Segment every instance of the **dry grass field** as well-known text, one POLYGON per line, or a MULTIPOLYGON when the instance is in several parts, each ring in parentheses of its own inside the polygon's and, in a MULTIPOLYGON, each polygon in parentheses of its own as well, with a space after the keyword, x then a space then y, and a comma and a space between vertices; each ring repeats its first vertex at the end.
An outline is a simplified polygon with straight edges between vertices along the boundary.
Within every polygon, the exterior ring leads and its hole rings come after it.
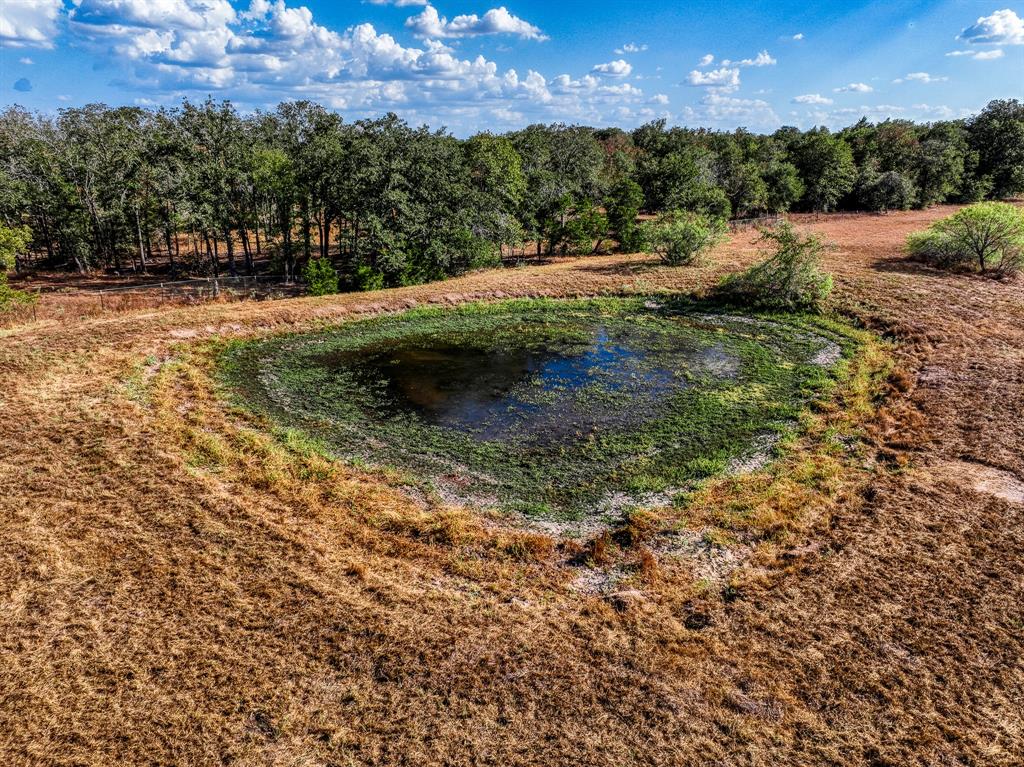
POLYGON ((468 510, 429 507, 386 476, 339 465, 270 438, 245 417, 224 407, 210 390, 208 341, 304 328, 429 302, 452 303, 509 296, 566 296, 699 290, 756 257, 752 233, 739 233, 702 268, 664 268, 644 255, 579 258, 373 294, 139 310, 71 322, 45 320, 0 332, 0 763, 7 765, 703 765, 1020 765, 1024 749, 1024 283, 945 275, 905 261, 900 251, 904 236, 951 211, 938 209, 881 216, 848 216, 803 222, 838 245, 828 256, 839 311, 888 340, 895 362, 882 403, 856 416, 837 406, 816 415, 819 432, 844 419, 864 434, 865 450, 852 462, 817 452, 810 438, 785 462, 805 480, 766 475, 713 485, 682 520, 697 538, 688 555, 671 555, 643 525, 578 544, 508 528, 468 510), (768 534, 752 537, 725 521, 739 502, 768 534))

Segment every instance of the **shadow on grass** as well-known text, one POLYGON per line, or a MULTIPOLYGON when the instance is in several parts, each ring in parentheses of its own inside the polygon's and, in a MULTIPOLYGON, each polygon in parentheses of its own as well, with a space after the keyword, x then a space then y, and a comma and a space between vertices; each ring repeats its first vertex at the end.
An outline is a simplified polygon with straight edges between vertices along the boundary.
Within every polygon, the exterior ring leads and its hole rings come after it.
POLYGON ((636 276, 652 272, 663 266, 662 262, 657 260, 650 261, 606 264, 587 264, 578 266, 576 270, 593 274, 606 275, 636 276))

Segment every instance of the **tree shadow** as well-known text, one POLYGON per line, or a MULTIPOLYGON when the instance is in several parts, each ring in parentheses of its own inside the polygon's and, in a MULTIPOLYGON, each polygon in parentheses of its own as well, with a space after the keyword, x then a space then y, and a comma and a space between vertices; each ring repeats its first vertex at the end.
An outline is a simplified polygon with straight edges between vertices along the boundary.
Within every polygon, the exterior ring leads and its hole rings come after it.
POLYGON ((971 272, 960 272, 952 270, 941 269, 909 256, 902 256, 890 258, 872 263, 871 267, 874 271, 886 273, 895 273, 925 277, 942 278, 948 278, 968 276, 971 272))
POLYGON ((614 263, 610 264, 587 264, 577 267, 578 271, 607 276, 633 276, 642 275, 656 270, 662 266, 661 261, 645 261, 641 262, 614 263))

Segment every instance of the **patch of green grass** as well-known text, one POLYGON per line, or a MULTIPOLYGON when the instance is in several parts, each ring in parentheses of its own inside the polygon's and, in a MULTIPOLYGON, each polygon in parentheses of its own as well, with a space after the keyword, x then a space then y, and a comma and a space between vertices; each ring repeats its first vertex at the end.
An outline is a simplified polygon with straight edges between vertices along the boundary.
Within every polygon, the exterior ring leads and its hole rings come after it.
POLYGON ((837 320, 799 315, 735 316, 683 299, 655 307, 642 298, 606 298, 587 300, 522 300, 448 308, 421 308, 308 333, 226 343, 219 353, 219 378, 232 403, 269 418, 289 446, 301 453, 323 451, 357 465, 397 469, 434 487, 442 494, 543 518, 580 518, 616 493, 621 508, 655 493, 678 499, 750 451, 756 438, 791 439, 808 408, 829 398, 857 352, 863 336, 837 320), (490 401, 486 390, 479 394, 486 405, 458 424, 440 420, 435 412, 401 401, 390 372, 402 353, 465 348, 484 369, 490 361, 531 354, 540 362, 490 401), (586 361, 563 375, 556 372, 578 358, 586 361))

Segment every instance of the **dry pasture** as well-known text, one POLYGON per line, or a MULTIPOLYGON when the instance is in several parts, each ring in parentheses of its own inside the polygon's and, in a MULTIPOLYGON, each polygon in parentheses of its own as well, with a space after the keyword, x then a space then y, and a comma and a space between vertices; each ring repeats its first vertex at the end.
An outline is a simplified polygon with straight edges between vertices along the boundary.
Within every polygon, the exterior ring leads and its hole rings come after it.
MULTIPOLYGON (((69 323, 46 319, 0 332, 0 762, 12 765, 811 765, 1020 765, 1024 751, 1024 283, 945 275, 904 261, 899 249, 906 234, 951 211, 943 208, 883 216, 851 216, 803 222, 838 244, 829 257, 839 309, 892 340, 899 371, 867 428, 872 468, 841 475, 851 483, 800 501, 800 519, 780 544, 767 543, 729 575, 727 597, 699 580, 695 564, 639 546, 623 555, 630 580, 611 596, 583 590, 565 544, 495 528, 464 510, 429 509, 378 476, 287 453, 218 405, 205 382, 202 341, 303 327, 421 303, 533 295, 560 296, 698 289, 755 258, 752 233, 739 233, 702 268, 668 269, 641 255, 562 259, 546 265, 478 273, 444 283, 372 294, 137 310, 69 323)), ((607 541, 592 545, 592 559, 604 558, 607 541)))

